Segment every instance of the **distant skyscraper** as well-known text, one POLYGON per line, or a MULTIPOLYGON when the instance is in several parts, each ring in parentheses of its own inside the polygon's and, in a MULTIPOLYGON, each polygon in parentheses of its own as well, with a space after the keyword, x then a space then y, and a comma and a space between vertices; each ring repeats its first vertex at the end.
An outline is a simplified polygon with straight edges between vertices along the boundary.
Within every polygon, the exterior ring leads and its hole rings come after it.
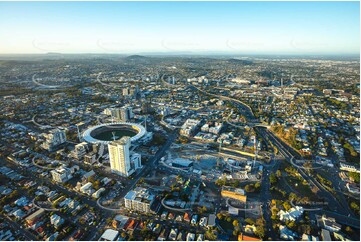
POLYGON ((122 121, 126 122, 133 118, 134 116, 132 109, 132 107, 128 106, 124 106, 126 107, 116 108, 108 108, 104 110, 104 114, 109 115, 111 115, 114 120, 118 121, 122 121))
POLYGON ((126 107, 124 107, 120 109, 120 119, 123 121, 129 121, 132 117, 133 119, 133 116, 132 107, 128 106, 126 107))
POLYGON ((135 153, 131 154, 129 150, 131 142, 129 137, 125 136, 119 140, 113 141, 108 144, 109 155, 110 165, 112 172, 116 173, 122 176, 127 177, 134 173, 136 169, 141 168, 141 158, 140 154, 135 153))
POLYGON ((123 91, 123 96, 129 96, 130 94, 130 90, 127 86, 127 88, 123 88, 122 93, 123 91))

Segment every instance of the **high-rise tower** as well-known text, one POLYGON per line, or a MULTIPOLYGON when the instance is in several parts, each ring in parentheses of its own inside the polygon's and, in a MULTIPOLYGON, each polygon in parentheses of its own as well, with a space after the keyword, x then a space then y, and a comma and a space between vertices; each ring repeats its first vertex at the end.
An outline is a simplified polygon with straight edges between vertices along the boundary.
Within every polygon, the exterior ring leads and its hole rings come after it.
POLYGON ((137 153, 131 152, 129 151, 131 143, 130 137, 126 136, 118 140, 113 141, 108 144, 109 158, 110 163, 111 171, 125 177, 127 177, 134 173, 138 169, 142 168, 141 161, 141 155, 137 153))
POLYGON ((116 173, 122 176, 126 177, 130 175, 129 173, 131 169, 130 164, 130 154, 129 150, 130 146, 130 137, 124 137, 119 140, 112 141, 112 142, 108 144, 109 156, 110 165, 112 172, 116 173))

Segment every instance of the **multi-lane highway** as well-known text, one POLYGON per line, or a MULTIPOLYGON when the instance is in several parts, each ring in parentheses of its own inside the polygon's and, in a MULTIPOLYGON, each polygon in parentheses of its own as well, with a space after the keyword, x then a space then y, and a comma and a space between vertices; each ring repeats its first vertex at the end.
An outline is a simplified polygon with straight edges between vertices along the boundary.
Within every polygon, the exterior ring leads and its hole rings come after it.
POLYGON ((261 193, 260 201, 262 204, 262 213, 266 223, 266 233, 273 241, 277 241, 276 233, 273 232, 271 216, 271 211, 269 206, 270 202, 272 199, 270 188, 271 184, 270 183, 269 175, 276 172, 279 166, 279 162, 275 159, 271 161, 272 166, 264 166, 264 169, 262 177, 260 195, 261 193))

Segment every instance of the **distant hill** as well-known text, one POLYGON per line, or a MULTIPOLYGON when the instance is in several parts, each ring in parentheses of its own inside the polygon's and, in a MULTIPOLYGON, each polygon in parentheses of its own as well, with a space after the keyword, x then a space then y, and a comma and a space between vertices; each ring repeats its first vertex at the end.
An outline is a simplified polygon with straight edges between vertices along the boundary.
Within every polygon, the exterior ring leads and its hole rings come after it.
POLYGON ((128 60, 133 61, 140 61, 147 60, 150 58, 145 56, 139 55, 129 55, 131 56, 128 56, 124 59, 128 60))

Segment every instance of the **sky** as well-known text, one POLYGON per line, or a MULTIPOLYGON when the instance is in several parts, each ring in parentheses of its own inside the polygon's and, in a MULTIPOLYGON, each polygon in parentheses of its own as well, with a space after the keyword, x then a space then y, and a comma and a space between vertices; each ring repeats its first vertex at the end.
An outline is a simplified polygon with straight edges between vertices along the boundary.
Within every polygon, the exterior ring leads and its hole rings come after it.
POLYGON ((360 2, 0 2, 0 54, 60 52, 58 53, 124 53, 171 52, 211 53, 215 52, 255 54, 358 54, 360 50, 360 2))

